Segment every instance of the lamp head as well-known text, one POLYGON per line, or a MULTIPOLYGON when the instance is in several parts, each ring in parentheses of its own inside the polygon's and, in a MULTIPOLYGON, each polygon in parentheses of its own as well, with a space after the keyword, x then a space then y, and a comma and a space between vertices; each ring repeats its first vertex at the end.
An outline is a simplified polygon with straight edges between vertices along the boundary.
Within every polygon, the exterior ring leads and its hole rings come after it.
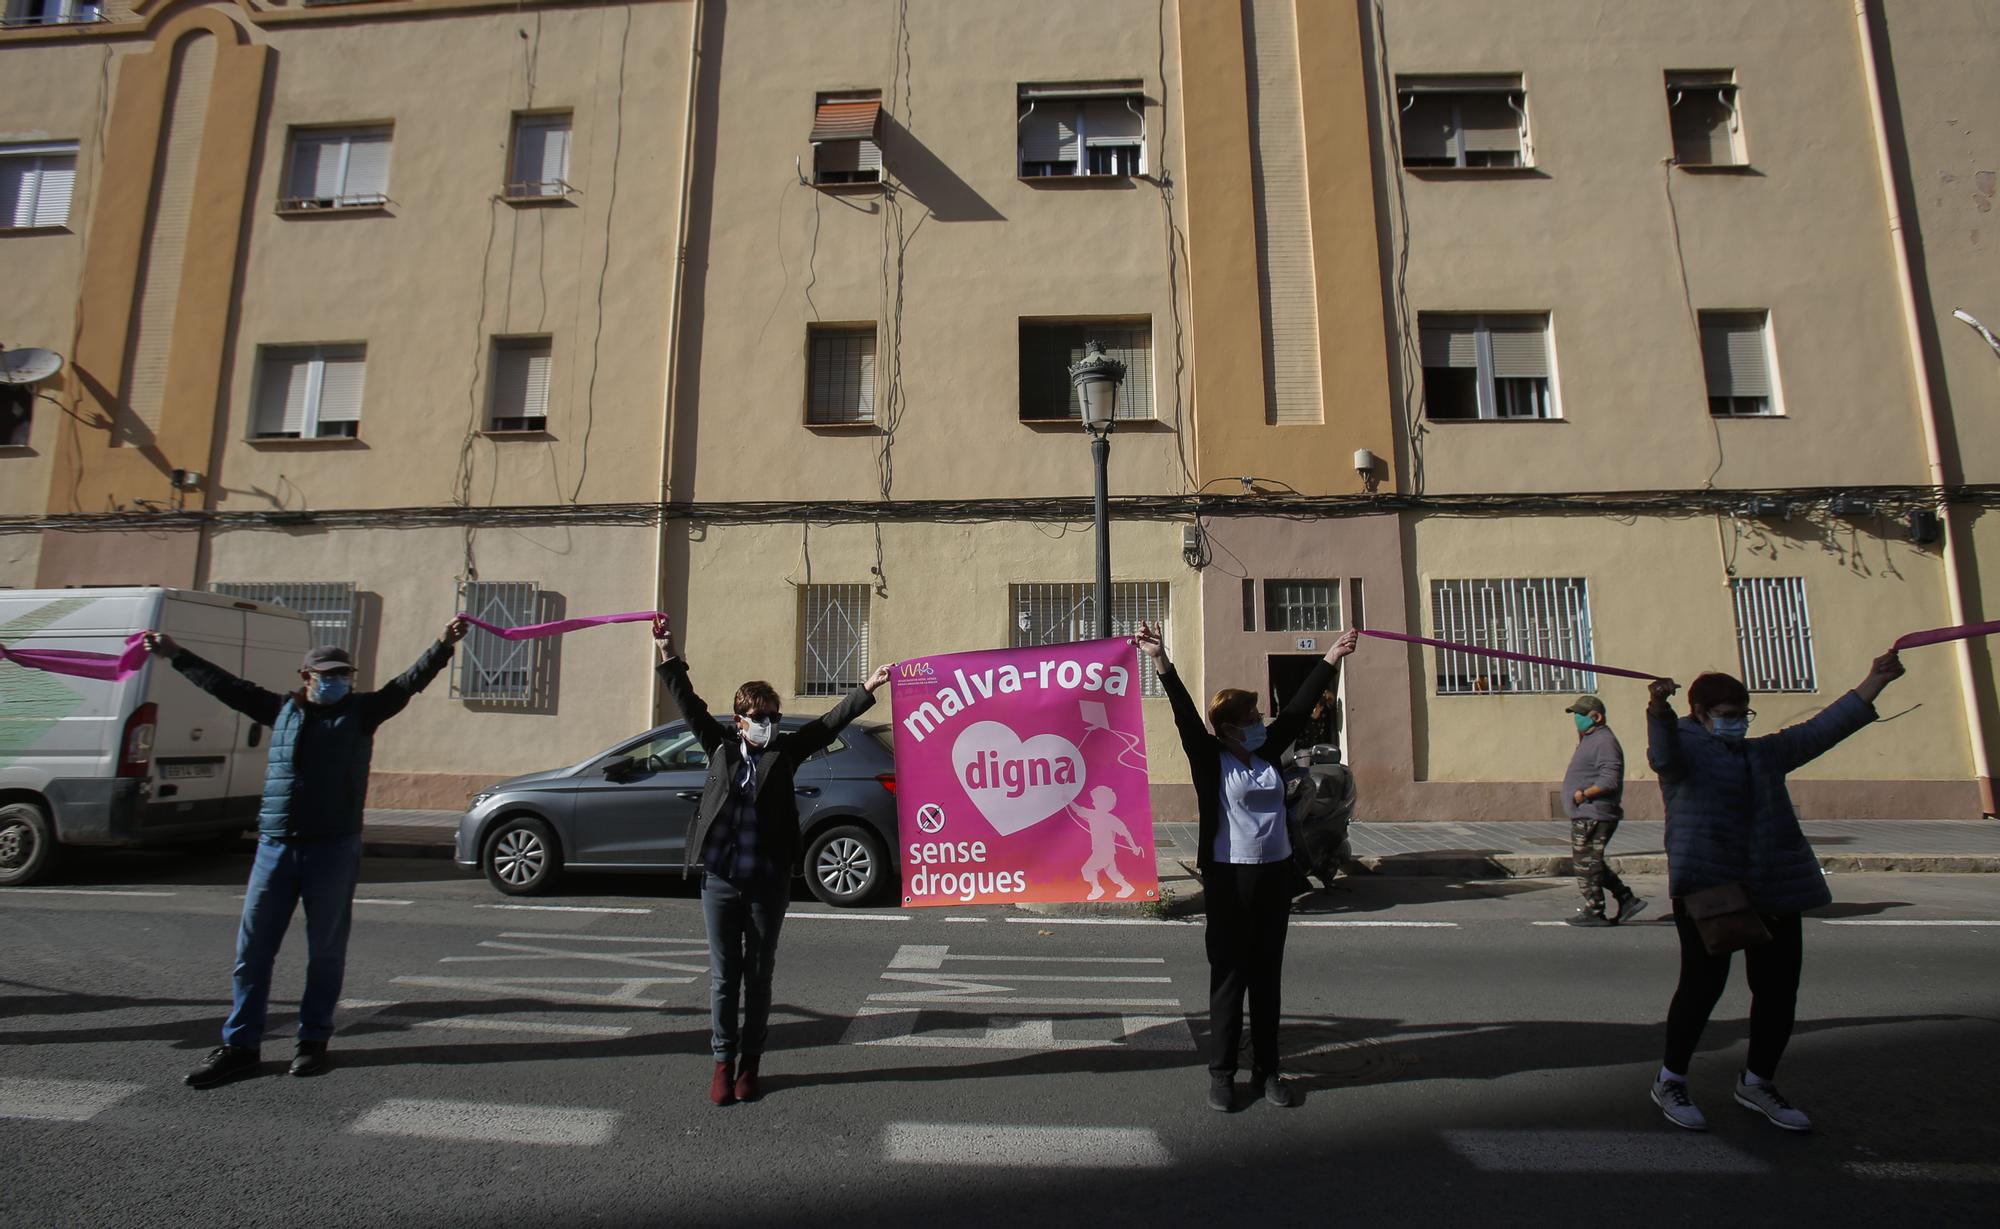
POLYGON ((1092 339, 1086 343, 1084 357, 1068 367, 1070 377, 1077 391, 1085 426, 1091 431, 1100 433, 1109 431, 1115 418, 1118 390, 1126 374, 1127 367, 1122 361, 1109 357, 1103 342, 1092 339))

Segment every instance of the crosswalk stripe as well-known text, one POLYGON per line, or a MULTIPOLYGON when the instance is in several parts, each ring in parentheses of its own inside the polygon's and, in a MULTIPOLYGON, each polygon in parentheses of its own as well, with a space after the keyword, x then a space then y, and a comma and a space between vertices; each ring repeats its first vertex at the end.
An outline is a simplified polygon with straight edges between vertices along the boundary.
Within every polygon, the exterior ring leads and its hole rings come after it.
POLYGON ((76 889, 18 887, 8 889, 5 894, 0 894, 0 899, 18 895, 67 895, 164 898, 178 896, 177 892, 167 891, 93 889, 76 889))
POLYGON ((480 1018, 448 1017, 409 1023, 408 1028, 437 1028, 479 1031, 529 1033, 557 1035, 576 1035, 607 1038, 618 1038, 631 1035, 632 1027, 622 1026, 572 1024, 480 1018))
POLYGON ((0 1118, 12 1118, 78 1122, 88 1121, 104 1110, 142 1089, 143 1085, 128 1083, 37 1078, 0 1078, 0 1118))
POLYGON ((505 1105, 443 1100, 391 1099, 371 1110, 348 1129, 354 1134, 425 1138, 463 1142, 585 1146, 602 1145, 610 1140, 621 1118, 620 1111, 524 1105, 505 1105))
POLYGON ((653 911, 646 908, 511 904, 481 904, 476 907, 495 909, 600 914, 643 915, 653 911))
POLYGON ((1058 1168, 1138 1169, 1167 1167, 1173 1159, 1152 1129, 1120 1127, 1011 1126, 976 1124, 892 1123, 884 1130, 883 1157, 889 1163, 1034 1169, 1058 1168))
POLYGON ((1187 922, 1159 919, 1133 918, 1070 918, 1034 916, 1030 917, 1009 917, 1005 919, 1009 923, 1033 925, 1092 925, 1155 926, 1186 926, 1187 922))
POLYGON ((1486 1172, 1515 1173, 1694 1174, 1754 1174, 1766 1172, 1766 1164, 1719 1141, 1664 1127, 1652 1131, 1464 1129, 1440 1132, 1446 1143, 1473 1167, 1486 1172))
POLYGON ((1459 923, 1447 921, 1357 919, 1294 919, 1290 924, 1294 926, 1308 927, 1361 928, 1422 928, 1426 929, 1457 928, 1459 923))
POLYGON ((786 916, 787 920, 799 918, 817 920, 907 922, 912 920, 911 915, 905 914, 809 912, 788 912, 786 916))

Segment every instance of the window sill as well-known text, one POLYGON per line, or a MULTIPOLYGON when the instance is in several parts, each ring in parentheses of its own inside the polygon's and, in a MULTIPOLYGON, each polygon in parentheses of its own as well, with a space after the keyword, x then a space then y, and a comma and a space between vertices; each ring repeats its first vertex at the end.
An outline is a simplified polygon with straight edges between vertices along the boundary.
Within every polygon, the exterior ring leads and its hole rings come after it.
POLYGON ((502 194, 498 199, 503 203, 516 207, 525 207, 574 206, 575 192, 559 194, 542 194, 517 196, 502 194))
POLYGON ((363 449, 367 445, 357 436, 337 436, 302 438, 273 436, 269 437, 252 437, 244 442, 260 450, 283 451, 363 449))
POLYGON ((363 215, 390 215, 389 202, 308 208, 279 206, 274 210, 277 216, 292 219, 306 219, 363 215))
POLYGON ((1563 416, 1538 417, 1451 418, 1435 418, 1426 414, 1423 420, 1426 425, 1445 426, 1511 424, 1562 424, 1569 421, 1563 416))
POLYGON ((1789 416, 1781 412, 1771 412, 1758 414, 1709 414, 1711 420, 1717 422, 1748 421, 1787 421, 1789 416))
POLYGON ((1470 180, 1487 179, 1548 179, 1552 178, 1544 169, 1533 165, 1508 167, 1468 167, 1410 166, 1404 165, 1402 169, 1404 173, 1418 178, 1447 180, 1462 179, 1470 180))
POLYGON ((1677 170, 1699 175, 1712 175, 1758 177, 1764 177, 1764 173, 1753 165, 1746 163, 1684 163, 1675 161, 1670 164, 1677 170))
POLYGON ((0 238, 11 236, 41 236, 73 233, 66 223, 61 224, 34 226, 0 226, 0 238))
POLYGON ((503 429, 488 428, 480 430, 478 434, 486 438, 497 440, 524 440, 553 439, 554 435, 545 427, 537 428, 503 429))
POLYGON ((871 181, 839 182, 814 182, 811 186, 817 190, 839 195, 872 193, 882 191, 885 185, 879 180, 871 181))
POLYGON ((879 422, 873 418, 865 420, 846 422, 816 422, 808 420, 803 424, 807 429, 818 432, 831 432, 845 434, 854 434, 871 433, 879 430, 879 422))
POLYGON ((1144 174, 1109 173, 1105 174, 1060 175, 1017 175, 1020 182, 1037 188, 1072 186, 1079 187, 1102 186, 1130 186, 1134 181, 1146 179, 1144 174))
MULTIPOLYGON (((1020 418, 1019 424, 1041 433, 1070 432, 1087 435, 1088 431, 1080 418, 1020 418)), ((1114 435, 1120 431, 1151 432, 1164 430, 1171 431, 1171 425, 1156 417, 1114 419, 1111 430, 1114 435)))

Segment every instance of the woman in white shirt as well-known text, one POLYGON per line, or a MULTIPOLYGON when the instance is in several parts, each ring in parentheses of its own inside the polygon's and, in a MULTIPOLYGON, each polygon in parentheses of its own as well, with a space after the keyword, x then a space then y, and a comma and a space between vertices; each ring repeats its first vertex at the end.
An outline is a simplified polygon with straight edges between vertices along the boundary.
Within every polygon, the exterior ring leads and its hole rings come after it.
POLYGON ((1222 1112, 1232 1110, 1246 992, 1249 1000, 1253 1086, 1275 1107, 1293 1103, 1279 1073, 1277 1027, 1280 1011, 1282 958, 1291 903, 1289 859, 1291 852, 1279 759, 1312 715, 1313 707, 1334 684, 1338 662, 1355 650, 1357 631, 1342 634, 1283 709, 1266 725, 1255 693, 1232 688, 1218 691, 1209 705, 1206 723, 1166 655, 1158 627, 1144 623, 1134 642, 1151 657, 1172 705, 1197 796, 1200 823, 1197 862, 1204 884, 1207 953, 1211 968, 1209 1106, 1222 1112))

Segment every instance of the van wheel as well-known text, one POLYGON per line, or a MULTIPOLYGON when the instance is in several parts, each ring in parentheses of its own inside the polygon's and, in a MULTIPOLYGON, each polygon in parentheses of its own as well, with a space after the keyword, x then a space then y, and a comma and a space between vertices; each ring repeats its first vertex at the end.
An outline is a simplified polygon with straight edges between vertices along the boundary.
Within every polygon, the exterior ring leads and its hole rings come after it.
POLYGON ((41 806, 31 802, 13 802, 0 807, 0 886, 17 886, 30 884, 46 878, 53 872, 60 852, 48 814, 41 806))
POLYGON ((485 842, 481 863, 488 881, 502 893, 513 895, 540 894, 553 886, 561 871, 561 857, 558 845, 549 826, 540 819, 523 816, 504 821, 494 829, 485 842))
POLYGON ((805 868, 811 890, 818 899, 831 906, 849 907, 863 905, 880 890, 886 878, 886 856, 881 841, 873 832, 858 826, 844 825, 826 829, 813 838, 807 850, 805 868))

